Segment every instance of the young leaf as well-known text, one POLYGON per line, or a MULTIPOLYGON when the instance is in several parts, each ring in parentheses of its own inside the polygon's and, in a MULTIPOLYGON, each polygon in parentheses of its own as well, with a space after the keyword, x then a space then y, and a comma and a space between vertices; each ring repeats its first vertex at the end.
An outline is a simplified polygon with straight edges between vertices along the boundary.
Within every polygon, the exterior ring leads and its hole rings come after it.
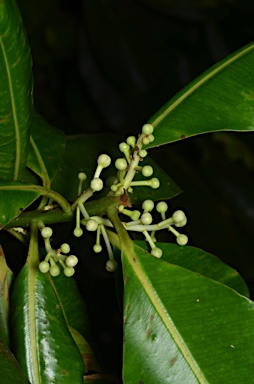
POLYGON ((28 381, 13 355, 6 345, 4 344, 2 340, 0 340, 0 361, 1 383, 4 384, 29 384, 29 381, 28 381))
POLYGON ((254 303, 227 287, 210 279, 181 267, 163 261, 151 256, 135 245, 124 244, 122 253, 124 281, 124 360, 123 375, 124 383, 132 384, 139 382, 149 384, 168 382, 172 384, 220 383, 231 384, 237 377, 237 383, 254 382, 251 378, 254 337, 253 323, 254 319, 254 303))
POLYGON ((0 179, 7 180, 20 180, 22 172, 25 167, 29 140, 31 120, 33 109, 32 86, 32 63, 30 51, 19 10, 15 0, 2 0, 0 3, 0 69, 1 79, 0 102, 0 156, 1 160, 0 175, 0 179))
POLYGON ((197 78, 181 91, 171 100, 162 107, 149 121, 155 128, 155 140, 147 147, 154 147, 186 138, 191 136, 209 132, 226 130, 235 131, 249 131, 254 129, 253 115, 254 81, 253 60, 254 62, 254 44, 251 43, 227 57, 212 67, 197 78))
MULTIPOLYGON (((198 248, 190 246, 180 246, 176 244, 168 243, 155 243, 163 252, 161 259, 170 263, 175 264, 219 282, 235 290, 242 295, 249 297, 249 290, 244 280, 238 272, 229 266, 225 264, 217 257, 198 248)), ((135 241, 136 244, 144 249, 150 251, 146 241, 135 241)))
POLYGON ((37 113, 35 113, 33 118, 32 125, 29 149, 28 154, 27 163, 27 167, 31 169, 35 173, 43 180, 43 185, 46 187, 50 187, 51 182, 55 175, 59 164, 65 149, 65 137, 64 133, 60 130, 55 128, 50 125, 37 113))
POLYGON ((12 272, 9 268, 6 262, 5 256, 1 244, 0 246, 0 302, 0 338, 8 347, 10 344, 9 324, 10 316, 10 307, 9 294, 11 286, 13 281, 13 277, 14 277, 12 272))

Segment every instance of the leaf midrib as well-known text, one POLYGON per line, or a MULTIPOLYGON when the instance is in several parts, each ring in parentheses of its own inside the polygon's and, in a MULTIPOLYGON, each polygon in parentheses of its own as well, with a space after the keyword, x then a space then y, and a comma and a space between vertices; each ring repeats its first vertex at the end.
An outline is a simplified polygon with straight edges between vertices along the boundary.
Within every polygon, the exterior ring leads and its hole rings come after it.
POLYGON ((38 353, 38 345, 36 335, 36 325, 35 302, 35 295, 36 288, 35 290, 36 280, 36 272, 35 268, 28 266, 29 270, 28 275, 28 292, 29 314, 29 333, 30 337, 31 357, 32 361, 30 365, 33 367, 33 377, 28 379, 34 379, 34 384, 40 384, 39 372, 38 353))
POLYGON ((224 63, 219 66, 202 78, 196 83, 188 90, 174 102, 159 116, 153 121, 150 123, 155 127, 173 110, 183 101, 186 99, 193 93, 202 85, 206 82, 212 77, 216 74, 218 73, 245 54, 254 49, 254 45, 252 45, 240 52, 236 55, 224 63))
POLYGON ((46 188, 50 188, 51 183, 49 178, 47 170, 45 164, 38 148, 32 136, 30 136, 30 143, 35 153, 35 155, 37 159, 41 169, 43 182, 43 186, 46 188))
POLYGON ((9 90, 10 94, 12 109, 14 125, 15 133, 15 140, 16 146, 15 159, 14 172, 13 179, 14 181, 18 180, 20 168, 20 161, 21 153, 20 144, 21 146, 20 139, 20 135, 18 121, 17 117, 15 100, 14 96, 12 79, 11 75, 10 68, 5 49, 3 39, 4 38, 0 37, 0 43, 2 50, 4 60, 6 69, 9 86, 9 90))
POLYGON ((185 344, 181 336, 178 332, 173 323, 168 316, 166 316, 167 311, 166 311, 161 302, 155 293, 152 288, 149 280, 147 276, 144 272, 140 264, 134 251, 133 247, 129 247, 123 246, 122 252, 127 256, 127 259, 136 276, 157 312, 162 321, 172 336, 176 343, 179 349, 189 365, 194 374, 199 381, 200 384, 207 384, 208 382, 201 371, 191 353, 185 344))

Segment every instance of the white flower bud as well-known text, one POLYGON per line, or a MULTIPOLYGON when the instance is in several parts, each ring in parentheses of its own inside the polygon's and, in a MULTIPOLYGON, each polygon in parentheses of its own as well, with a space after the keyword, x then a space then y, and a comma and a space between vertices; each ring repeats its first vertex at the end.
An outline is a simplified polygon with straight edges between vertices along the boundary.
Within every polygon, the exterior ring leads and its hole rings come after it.
POLYGON ((49 227, 44 227, 41 231, 41 233, 42 237, 46 239, 46 238, 50 238, 52 236, 53 232, 51 228, 49 227))
POLYGON ((146 135, 149 135, 153 133, 154 127, 150 124, 146 124, 144 125, 143 125, 142 129, 142 133, 146 135))
POLYGON ((94 191, 99 191, 103 189, 103 183, 102 179, 98 178, 95 178, 91 181, 90 186, 93 192, 94 191))

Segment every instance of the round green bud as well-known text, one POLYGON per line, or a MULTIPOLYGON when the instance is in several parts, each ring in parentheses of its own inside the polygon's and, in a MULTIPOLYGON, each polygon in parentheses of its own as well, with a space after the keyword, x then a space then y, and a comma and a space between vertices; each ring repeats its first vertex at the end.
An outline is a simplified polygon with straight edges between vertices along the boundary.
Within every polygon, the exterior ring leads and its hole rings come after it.
POLYGON ((134 193, 133 192, 133 188, 132 187, 128 187, 127 192, 130 194, 134 193))
POLYGON ((65 276, 70 277, 74 275, 75 271, 73 267, 66 267, 65 266, 64 271, 65 276))
POLYGON ((145 200, 142 205, 142 207, 145 212, 149 212, 153 210, 154 206, 154 202, 151 200, 145 200))
POLYGON ((141 158, 145 158, 147 156, 148 152, 146 150, 142 149, 141 149, 138 154, 141 158))
POLYGON ((61 245, 61 252, 62 252, 66 254, 70 252, 70 248, 69 244, 65 243, 61 245))
POLYGON ((108 260, 105 266, 107 270, 107 271, 112 272, 116 271, 117 267, 118 267, 117 262, 113 259, 109 259, 111 260, 108 260))
POLYGON ((40 262, 39 266, 39 270, 43 273, 47 273, 49 271, 50 267, 49 263, 44 260, 45 261, 40 262))
POLYGON ((126 159, 122 158, 118 158, 115 162, 115 165, 116 169, 120 170, 124 170, 126 169, 128 165, 126 159))
POLYGON ((80 172, 78 175, 79 180, 83 181, 87 179, 87 175, 83 172, 80 172))
POLYGON ((72 255, 68 256, 65 260, 65 264, 69 267, 73 267, 76 266, 78 262, 78 258, 74 255, 72 255))
POLYGON ((176 223, 173 224, 177 227, 182 227, 186 225, 187 223, 187 218, 185 216, 185 218, 183 221, 176 223))
POLYGON ((125 208, 124 205, 120 205, 118 206, 118 210, 121 214, 125 208))
POLYGON ((162 254, 162 250, 160 248, 156 247, 152 249, 151 252, 152 255, 158 258, 161 258, 162 254))
POLYGON ((143 167, 142 168, 142 172, 143 176, 148 177, 150 177, 153 173, 153 168, 151 166, 147 165, 143 167))
POLYGON ((117 191, 115 193, 116 196, 122 196, 123 195, 125 191, 124 191, 123 187, 118 187, 117 191))
POLYGON ((133 210, 135 211, 132 211, 130 216, 133 221, 134 221, 138 220, 141 214, 138 210, 133 210))
POLYGON ((159 188, 160 184, 159 180, 157 179, 159 178, 152 178, 150 181, 150 186, 154 189, 155 189, 159 188))
POLYGON ((98 222, 92 219, 89 219, 86 223, 86 229, 89 231, 96 231, 98 227, 98 222))
POLYGON ((53 265, 50 267, 49 272, 51 276, 55 277, 59 275, 61 271, 59 266, 55 264, 56 265, 53 265))
POLYGON ((150 141, 148 137, 144 137, 142 141, 142 142, 144 145, 148 145, 150 142, 150 141))
POLYGON ((104 168, 109 166, 111 162, 111 158, 106 154, 102 154, 98 157, 97 161, 98 165, 99 165, 103 168, 104 168))
POLYGON ((98 178, 95 178, 91 181, 90 186, 93 191, 99 191, 103 189, 103 183, 102 179, 98 178))
POLYGON ((117 191, 118 187, 117 185, 112 185, 111 188, 112 191, 115 192, 117 191))
POLYGON ((94 252, 96 253, 100 253, 102 250, 102 246, 99 244, 95 244, 93 247, 94 252))
POLYGON ((75 236, 78 237, 82 236, 83 232, 82 228, 78 227, 80 228, 75 228, 73 233, 74 233, 75 236))
POLYGON ((188 237, 186 235, 182 234, 181 234, 177 236, 176 240, 179 245, 183 245, 182 246, 187 244, 188 242, 188 237))
POLYGON ((173 221, 176 223, 180 223, 184 221, 186 217, 184 212, 181 210, 177 210, 177 212, 176 210, 172 216, 173 221))
POLYGON ((129 136, 126 141, 128 145, 129 145, 133 148, 135 147, 136 143, 136 138, 133 136, 129 136))
POLYGON ((142 129, 142 133, 146 135, 149 135, 153 133, 154 127, 150 124, 146 124, 144 125, 143 125, 142 129))
POLYGON ((157 212, 161 213, 165 213, 168 209, 168 204, 166 202, 162 201, 160 202, 156 205, 156 208, 157 212))
POLYGON ((140 218, 142 224, 145 225, 149 225, 151 224, 153 220, 152 215, 148 212, 143 214, 142 213, 141 220, 140 218))
POLYGON ((150 143, 154 141, 155 139, 154 135, 153 134, 149 134, 151 135, 148 135, 148 138, 150 143))
POLYGON ((49 227, 44 227, 41 231, 41 233, 42 237, 46 239, 46 238, 50 238, 52 236, 53 232, 51 228, 49 227))
POLYGON ((119 144, 119 150, 124 153, 127 151, 129 151, 130 147, 127 143, 123 142, 119 144))

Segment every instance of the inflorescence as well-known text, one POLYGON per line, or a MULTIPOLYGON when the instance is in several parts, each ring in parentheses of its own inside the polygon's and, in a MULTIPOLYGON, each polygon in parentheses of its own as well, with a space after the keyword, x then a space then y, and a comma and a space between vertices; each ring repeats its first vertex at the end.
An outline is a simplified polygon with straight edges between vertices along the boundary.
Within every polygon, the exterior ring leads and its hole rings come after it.
MULTIPOLYGON (((187 236, 178 232, 174 227, 182 227, 187 224, 187 219, 183 211, 178 210, 170 217, 166 219, 166 213, 168 210, 168 206, 166 202, 162 201, 156 204, 151 200, 145 200, 142 205, 142 211, 128 209, 123 205, 119 205, 118 210, 121 215, 127 216, 130 221, 121 222, 127 231, 132 231, 141 232, 150 246, 152 255, 158 258, 162 257, 162 250, 156 246, 155 232, 160 230, 167 229, 176 237, 176 242, 182 246, 187 244, 188 240, 187 236), (154 206, 161 217, 161 221, 156 224, 153 221, 152 210, 153 212, 154 206)), ((118 147, 124 156, 115 160, 115 167, 117 171, 117 175, 113 180, 111 187, 111 193, 118 196, 133 192, 133 187, 140 186, 147 186, 155 189, 160 187, 160 181, 154 177, 148 180, 134 181, 135 175, 140 171, 145 178, 153 176, 153 169, 151 165, 140 166, 139 164, 147 155, 147 151, 142 147, 154 141, 153 130, 153 126, 149 124, 145 124, 142 128, 142 132, 137 139, 133 136, 129 136, 126 141, 121 143, 118 147)), ((112 223, 107 218, 99 216, 89 216, 84 204, 94 193, 102 190, 104 185, 100 176, 102 171, 111 164, 111 158, 106 154, 101 154, 97 160, 97 167, 89 187, 83 191, 83 182, 88 178, 84 172, 79 173, 78 197, 74 204, 76 211, 76 225, 73 233, 77 237, 82 236, 83 232, 81 225, 85 226, 88 231, 96 232, 96 242, 93 248, 95 253, 99 253, 103 250, 100 241, 102 236, 106 246, 108 257, 106 264, 106 269, 111 272, 117 270, 117 262, 115 261, 113 251, 107 233, 107 228, 113 228, 112 223)), ((44 273, 48 272, 53 276, 59 275, 61 270, 59 265, 63 267, 65 276, 72 276, 74 273, 74 266, 79 262, 75 255, 65 256, 70 252, 70 248, 68 244, 63 244, 60 249, 56 251, 51 248, 50 241, 52 234, 52 229, 43 225, 44 224, 40 222, 38 226, 44 239, 45 247, 47 254, 44 260, 39 265, 40 271, 44 273)))
POLYGON ((45 259, 39 264, 39 268, 41 272, 45 273, 49 272, 52 277, 58 276, 61 272, 61 267, 63 268, 64 274, 68 277, 72 276, 75 272, 74 268, 78 262, 78 258, 74 255, 65 256, 70 252, 70 248, 69 244, 65 243, 61 245, 60 249, 56 250, 53 250, 50 243, 50 239, 53 233, 52 229, 49 227, 45 227, 43 223, 39 223, 38 226, 41 232, 41 234, 44 240, 45 249, 47 253, 45 259))

